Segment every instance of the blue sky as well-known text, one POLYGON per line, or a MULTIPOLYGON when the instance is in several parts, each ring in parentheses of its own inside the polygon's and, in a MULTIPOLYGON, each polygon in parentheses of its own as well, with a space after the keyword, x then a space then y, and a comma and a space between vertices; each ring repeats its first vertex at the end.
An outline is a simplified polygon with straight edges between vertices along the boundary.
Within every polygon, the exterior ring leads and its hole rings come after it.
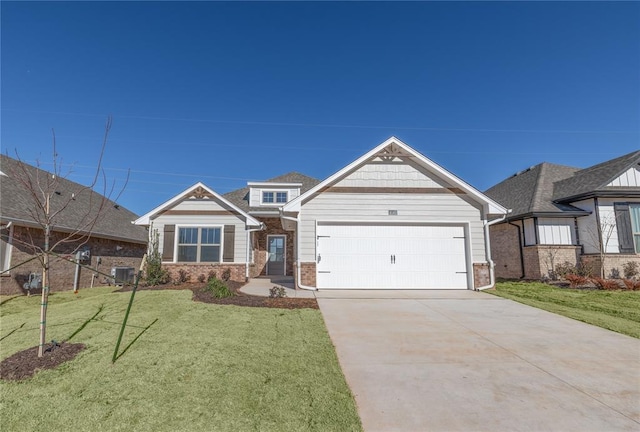
POLYGON ((323 180, 393 134, 482 191, 521 169, 545 161, 583 167, 640 149, 640 4, 635 2, 527 2, 295 3, 9 2, 1 2, 1 148, 29 162, 39 159, 46 169, 51 160, 51 127, 56 131, 58 152, 64 164, 73 166, 72 180, 87 183, 96 162, 107 115, 113 115, 113 126, 103 164, 109 181, 122 187, 127 169, 131 169, 130 182, 118 202, 140 215, 200 180, 221 193, 294 170, 323 180))

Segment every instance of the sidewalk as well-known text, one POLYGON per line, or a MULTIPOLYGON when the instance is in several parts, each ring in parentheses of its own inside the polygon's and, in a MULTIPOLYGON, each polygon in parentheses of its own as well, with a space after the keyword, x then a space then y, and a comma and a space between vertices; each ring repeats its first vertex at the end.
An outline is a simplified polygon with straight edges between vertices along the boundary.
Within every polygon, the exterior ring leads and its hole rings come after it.
POLYGON ((269 297, 269 291, 273 286, 284 287, 287 298, 315 298, 315 292, 306 290, 296 290, 294 287, 294 282, 293 277, 287 276, 261 276, 261 277, 250 279, 247 284, 240 288, 240 291, 246 294, 257 296, 269 297))

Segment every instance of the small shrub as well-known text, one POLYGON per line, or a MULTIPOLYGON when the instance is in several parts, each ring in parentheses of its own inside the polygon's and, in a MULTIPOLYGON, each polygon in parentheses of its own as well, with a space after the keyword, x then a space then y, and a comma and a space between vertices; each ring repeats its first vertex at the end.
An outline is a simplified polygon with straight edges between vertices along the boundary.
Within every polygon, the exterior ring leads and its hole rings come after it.
POLYGON ((565 261, 564 263, 556 265, 555 271, 554 273, 559 277, 565 279, 567 275, 576 275, 586 277, 591 277, 593 274, 593 268, 592 264, 583 262, 575 265, 568 261, 565 261))
POLYGON ((199 283, 204 283, 206 279, 205 275, 204 274, 200 274, 197 279, 199 283))
POLYGON ((190 277, 189 273, 185 270, 184 269, 180 269, 178 272, 178 276, 176 280, 177 283, 184 283, 189 282, 190 278, 190 277))
POLYGON ((622 281, 628 290, 640 290, 640 281, 638 281, 631 279, 623 279, 622 281))
POLYGON ((589 278, 582 276, 574 274, 567 274, 564 278, 570 283, 570 287, 572 288, 576 288, 580 286, 586 285, 589 281, 589 278))
POLYGON ((640 270, 639 267, 640 267, 637 262, 630 261, 622 265, 624 277, 627 279, 631 279, 635 278, 640 274, 640 270))
POLYGON ((208 281, 207 286, 205 289, 213 294, 214 297, 219 298, 225 298, 234 296, 234 294, 225 283, 221 279, 213 278, 208 281))
POLYGON ((614 280, 609 280, 598 277, 592 277, 591 280, 599 289, 608 290, 619 290, 620 286, 618 282, 614 280))
POLYGON ((271 298, 281 298, 286 297, 286 292, 284 287, 278 286, 273 286, 269 291, 270 295, 268 296, 271 298))
POLYGON ((620 279, 620 273, 619 269, 615 268, 612 268, 610 272, 609 278, 612 279, 620 279))
POLYGON ((207 281, 210 281, 212 279, 216 279, 217 277, 217 273, 215 271, 211 270, 210 270, 207 275, 207 281))
POLYGON ((227 269, 222 272, 221 279, 226 282, 227 281, 229 281, 231 277, 231 270, 229 269, 227 269))
POLYGON ((170 276, 168 271, 162 267, 162 258, 159 252, 158 245, 158 231, 154 229, 148 254, 146 265, 146 285, 151 286, 159 285, 168 283, 170 280, 170 276))

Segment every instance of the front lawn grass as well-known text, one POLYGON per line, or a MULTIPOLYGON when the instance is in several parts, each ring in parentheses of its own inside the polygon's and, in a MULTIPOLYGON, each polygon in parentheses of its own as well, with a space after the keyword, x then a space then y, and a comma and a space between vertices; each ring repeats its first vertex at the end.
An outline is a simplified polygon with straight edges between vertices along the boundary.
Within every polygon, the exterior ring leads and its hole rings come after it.
MULTIPOLYGON (((2 430, 19 431, 46 430, 51 431, 242 431, 252 430, 305 431, 337 431, 362 430, 354 400, 345 381, 319 311, 310 309, 291 310, 214 305, 192 302, 192 291, 141 291, 137 293, 121 347, 121 351, 146 327, 158 318, 113 365, 111 357, 130 293, 115 293, 113 287, 81 290, 77 296, 70 292, 54 293, 50 298, 47 340, 64 340, 81 329, 69 342, 84 343, 88 347, 73 360, 53 370, 42 371, 24 382, 0 382, 2 430), (81 328, 98 311, 97 317, 81 328)), ((0 337, 27 323, 2 341, 0 346, 2 359, 37 344, 40 297, 18 298, 0 306, 1 323, 0 337)))
POLYGON ((487 290, 486 292, 516 301, 614 331, 638 338, 640 338, 640 291, 611 291, 558 288, 547 284, 536 282, 498 282, 495 289, 487 290))

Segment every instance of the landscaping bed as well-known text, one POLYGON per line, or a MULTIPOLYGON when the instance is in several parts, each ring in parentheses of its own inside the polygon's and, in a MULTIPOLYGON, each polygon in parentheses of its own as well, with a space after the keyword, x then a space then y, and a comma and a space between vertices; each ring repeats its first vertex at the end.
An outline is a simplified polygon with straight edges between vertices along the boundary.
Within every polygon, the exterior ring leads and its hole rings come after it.
POLYGON ((38 346, 23 350, 18 352, 0 362, 0 379, 9 381, 26 379, 31 377, 40 370, 53 369, 65 362, 73 359, 81 351, 85 349, 85 345, 79 343, 75 344, 67 343, 55 344, 51 343, 46 345, 42 357, 37 356, 38 350, 38 346))

